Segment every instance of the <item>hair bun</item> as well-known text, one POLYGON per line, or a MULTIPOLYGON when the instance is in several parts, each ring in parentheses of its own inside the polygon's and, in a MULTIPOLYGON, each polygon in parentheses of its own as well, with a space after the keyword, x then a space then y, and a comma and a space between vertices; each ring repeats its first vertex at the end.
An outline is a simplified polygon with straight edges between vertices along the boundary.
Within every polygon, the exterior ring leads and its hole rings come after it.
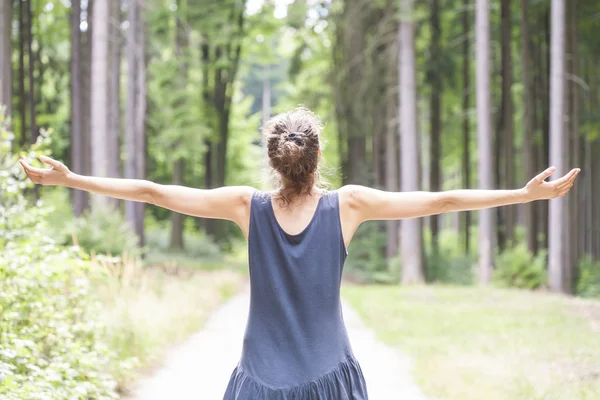
POLYGON ((297 145, 301 146, 304 144, 302 136, 304 135, 299 132, 290 132, 285 136, 285 140, 288 141, 292 141, 296 143, 297 145))

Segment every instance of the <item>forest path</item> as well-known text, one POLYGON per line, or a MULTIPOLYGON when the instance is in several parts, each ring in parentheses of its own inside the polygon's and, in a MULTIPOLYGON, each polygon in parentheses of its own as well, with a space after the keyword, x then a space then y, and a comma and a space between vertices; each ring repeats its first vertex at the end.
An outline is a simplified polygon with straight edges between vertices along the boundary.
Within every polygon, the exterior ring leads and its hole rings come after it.
MULTIPOLYGON (((192 336, 168 354, 161 367, 152 374, 138 381, 130 398, 134 400, 159 400, 170 399, 185 400, 190 399, 221 400, 232 372, 239 359, 249 304, 249 288, 231 299, 215 312, 211 316, 202 330, 192 336)), ((410 376, 410 360, 397 350, 378 341, 373 331, 365 327, 356 313, 348 304, 344 303, 344 318, 354 352, 361 365, 368 386, 369 398, 373 400, 426 400, 410 376)))

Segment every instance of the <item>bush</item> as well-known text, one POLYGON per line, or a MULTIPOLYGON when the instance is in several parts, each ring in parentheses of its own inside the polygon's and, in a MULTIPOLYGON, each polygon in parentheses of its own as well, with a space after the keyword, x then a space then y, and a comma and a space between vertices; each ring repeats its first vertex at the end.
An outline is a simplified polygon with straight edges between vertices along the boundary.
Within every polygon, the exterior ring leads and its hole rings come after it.
POLYGON ((357 231, 348 250, 349 254, 345 266, 345 273, 355 280, 366 283, 395 283, 399 282, 399 264, 397 260, 389 266, 385 254, 387 239, 387 233, 381 228, 383 224, 373 223, 368 223, 360 226, 357 231))
POLYGON ((578 278, 575 290, 576 294, 582 297, 591 297, 600 298, 600 261, 595 261, 590 255, 585 255, 580 261, 578 265, 578 278))
POLYGON ((62 238, 65 243, 69 243, 73 241, 88 252, 99 254, 109 254, 119 256, 126 252, 128 254, 132 256, 137 256, 142 254, 142 250, 138 247, 138 238, 130 224, 125 221, 121 213, 112 209, 110 205, 95 205, 92 210, 79 218, 75 218, 68 222, 65 227, 62 238))
MULTIPOLYGON (((93 275, 88 258, 78 249, 59 246, 52 237, 53 231, 43 222, 48 211, 39 203, 34 206, 28 205, 21 191, 27 187, 17 156, 10 153, 11 136, 5 129, 4 120, 0 117, 0 145, 4 156, 0 156, 0 251, 0 360, 0 399, 75 399, 83 398, 104 399, 117 398, 115 380, 107 371, 107 365, 118 365, 102 338, 106 331, 98 318, 100 307, 90 294, 90 281, 93 275)), ((29 155, 37 156, 50 139, 44 133, 29 155)))
POLYGON ((535 255, 529 252, 525 244, 521 243, 505 251, 496 257, 496 268, 493 278, 495 283, 501 287, 513 287, 525 289, 537 289, 545 286, 547 279, 547 274, 545 270, 547 252, 544 250, 535 255))
POLYGON ((427 281, 440 283, 462 285, 468 285, 473 284, 474 280, 473 268, 474 262, 472 256, 464 253, 460 234, 453 230, 444 230, 439 233, 438 240, 438 252, 434 254, 431 244, 431 237, 427 231, 425 237, 426 247, 426 269, 427 281))

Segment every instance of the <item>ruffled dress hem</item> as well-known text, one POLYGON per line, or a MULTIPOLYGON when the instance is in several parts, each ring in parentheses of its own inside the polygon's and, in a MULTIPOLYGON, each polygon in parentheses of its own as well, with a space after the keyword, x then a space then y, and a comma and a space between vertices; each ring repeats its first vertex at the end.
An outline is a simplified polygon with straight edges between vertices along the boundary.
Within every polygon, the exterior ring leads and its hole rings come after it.
POLYGON ((235 368, 231 376, 230 382, 223 400, 260 400, 323 399, 348 400, 367 400, 367 395, 363 375, 358 361, 353 357, 348 357, 330 371, 313 380, 294 386, 282 388, 276 388, 266 385, 247 373, 240 364, 235 368))

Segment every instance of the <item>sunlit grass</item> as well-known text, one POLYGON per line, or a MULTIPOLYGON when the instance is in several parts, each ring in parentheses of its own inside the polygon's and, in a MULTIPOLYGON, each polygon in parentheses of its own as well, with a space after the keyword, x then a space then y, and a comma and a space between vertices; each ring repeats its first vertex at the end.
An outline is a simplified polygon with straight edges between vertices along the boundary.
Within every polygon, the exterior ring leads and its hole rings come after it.
POLYGON ((468 400, 549 399, 600 399, 600 303, 544 293, 486 288, 361 286, 346 286, 343 290, 344 297, 356 308, 366 323, 375 329, 382 340, 401 349, 413 358, 415 380, 434 399, 468 400))
MULTIPOLYGON (((224 301, 234 295, 243 286, 245 279, 243 275, 225 268, 207 271, 174 268, 143 267, 140 260, 130 260, 112 262, 110 258, 98 258, 95 263, 108 271, 103 281, 97 283, 97 293, 103 304, 104 318, 108 327, 110 349, 118 354, 118 360, 134 360, 132 367, 138 373, 158 364, 168 349, 201 328, 208 315, 224 301)), ((113 373, 117 372, 121 392, 126 390, 128 385, 136 374, 115 365, 113 373)))

